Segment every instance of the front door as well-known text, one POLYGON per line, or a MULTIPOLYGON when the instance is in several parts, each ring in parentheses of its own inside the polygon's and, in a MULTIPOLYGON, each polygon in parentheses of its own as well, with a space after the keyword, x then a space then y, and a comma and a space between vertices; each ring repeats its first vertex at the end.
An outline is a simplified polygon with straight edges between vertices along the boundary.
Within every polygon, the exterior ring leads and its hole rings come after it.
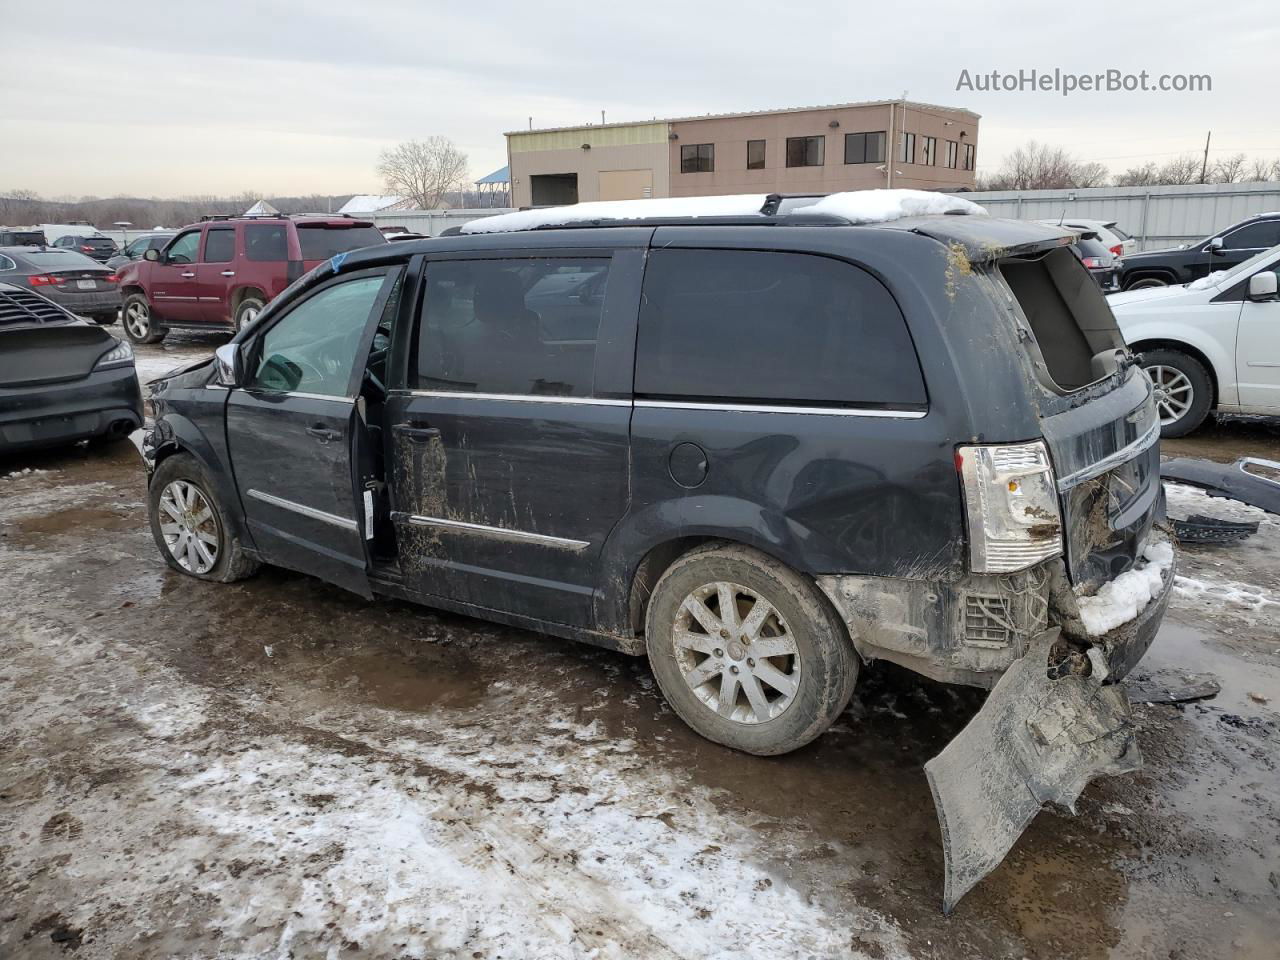
POLYGON ((392 445, 392 504, 402 571, 419 593, 556 623, 590 626, 601 547, 627 508, 631 361, 643 250, 567 253, 535 258, 430 260, 408 351, 408 389, 393 389, 385 412, 392 445))
MULTIPOLYGON (((1255 302, 1248 300, 1246 295, 1241 307, 1237 339, 1237 374, 1240 405, 1257 412, 1280 413, 1280 301, 1255 302)), ((1280 262, 1274 262, 1266 268, 1280 274, 1280 262)))
POLYGON ((196 269, 202 230, 195 228, 178 234, 159 255, 159 259, 150 264, 149 273, 151 306, 158 320, 182 323, 198 322, 200 309, 197 290, 196 269))
POLYGON ((269 562, 313 575, 369 597, 363 504, 357 498, 351 457, 357 402, 374 325, 391 285, 387 271, 379 269, 334 279, 281 314, 242 345, 244 384, 231 392, 227 409, 227 434, 233 470, 246 520, 258 549, 269 562))

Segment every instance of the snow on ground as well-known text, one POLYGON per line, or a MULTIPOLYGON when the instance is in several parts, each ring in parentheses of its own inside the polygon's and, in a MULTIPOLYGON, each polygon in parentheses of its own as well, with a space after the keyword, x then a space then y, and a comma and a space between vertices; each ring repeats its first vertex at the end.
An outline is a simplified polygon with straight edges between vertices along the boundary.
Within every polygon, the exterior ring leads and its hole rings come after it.
POLYGON ((160 378, 174 370, 191 364, 205 358, 200 354, 171 354, 167 353, 155 354, 137 352, 135 356, 135 367, 139 381, 144 387, 151 380, 160 378))

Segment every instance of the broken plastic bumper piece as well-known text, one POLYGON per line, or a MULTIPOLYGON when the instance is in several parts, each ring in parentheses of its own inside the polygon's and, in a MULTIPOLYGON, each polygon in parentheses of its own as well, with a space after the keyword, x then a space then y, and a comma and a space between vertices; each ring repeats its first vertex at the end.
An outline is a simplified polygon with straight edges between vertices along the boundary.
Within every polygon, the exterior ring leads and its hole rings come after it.
MULTIPOLYGON (((1027 826, 1046 804, 1075 813, 1075 802, 1086 785, 1096 777, 1133 772, 1142 766, 1124 686, 1106 682, 1111 676, 1107 652, 1098 645, 1088 648, 1089 675, 1078 672, 1050 679, 1050 651, 1060 632, 1055 626, 1033 638, 1027 652, 1000 677, 981 710, 952 742, 925 767, 939 817, 945 856, 944 912, 949 913, 963 896, 1002 861, 1027 826)), ((1148 618, 1153 633, 1160 619, 1148 618)))

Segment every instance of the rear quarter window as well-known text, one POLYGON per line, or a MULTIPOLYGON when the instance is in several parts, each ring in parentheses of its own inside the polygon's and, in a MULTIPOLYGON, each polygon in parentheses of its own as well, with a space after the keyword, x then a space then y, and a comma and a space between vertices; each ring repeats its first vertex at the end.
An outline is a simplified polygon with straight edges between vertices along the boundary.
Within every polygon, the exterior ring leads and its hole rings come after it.
POLYGON ((287 250, 286 227, 281 223, 273 224, 249 224, 244 228, 245 252, 247 260, 258 262, 277 262, 287 260, 287 250))
POLYGON ((920 407, 927 402, 926 392, 916 352, 899 307, 887 289, 867 271, 843 261, 809 254, 723 250, 653 250, 645 274, 637 345, 635 393, 651 397, 843 406, 920 407))

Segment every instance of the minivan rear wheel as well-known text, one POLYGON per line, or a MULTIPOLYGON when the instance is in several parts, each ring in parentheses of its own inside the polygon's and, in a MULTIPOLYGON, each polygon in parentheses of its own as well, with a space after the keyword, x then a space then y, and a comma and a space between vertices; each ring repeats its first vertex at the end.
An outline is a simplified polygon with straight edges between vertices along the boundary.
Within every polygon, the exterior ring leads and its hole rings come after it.
POLYGON ((660 689, 677 714, 702 737, 756 755, 776 755, 800 748, 826 730, 849 703, 860 665, 842 622, 815 584, 760 551, 736 545, 712 545, 695 550, 676 561, 657 582, 646 613, 646 647, 660 689))
POLYGON ((1200 427, 1208 415, 1212 402, 1212 385, 1208 373, 1198 360, 1177 350, 1162 348, 1143 352, 1142 364, 1153 384, 1162 438, 1176 438, 1186 436, 1200 427))
POLYGON ((218 582, 231 582, 249 576, 257 570, 259 563, 244 552, 236 524, 213 493, 214 487, 201 463, 189 454, 175 454, 161 462, 152 478, 149 490, 150 524, 154 539, 168 566, 180 572, 200 579, 218 582))
POLYGON ((145 294, 135 293, 127 297, 122 306, 122 322, 127 337, 135 344, 151 344, 163 340, 167 332, 164 328, 157 328, 153 320, 150 306, 145 294))

